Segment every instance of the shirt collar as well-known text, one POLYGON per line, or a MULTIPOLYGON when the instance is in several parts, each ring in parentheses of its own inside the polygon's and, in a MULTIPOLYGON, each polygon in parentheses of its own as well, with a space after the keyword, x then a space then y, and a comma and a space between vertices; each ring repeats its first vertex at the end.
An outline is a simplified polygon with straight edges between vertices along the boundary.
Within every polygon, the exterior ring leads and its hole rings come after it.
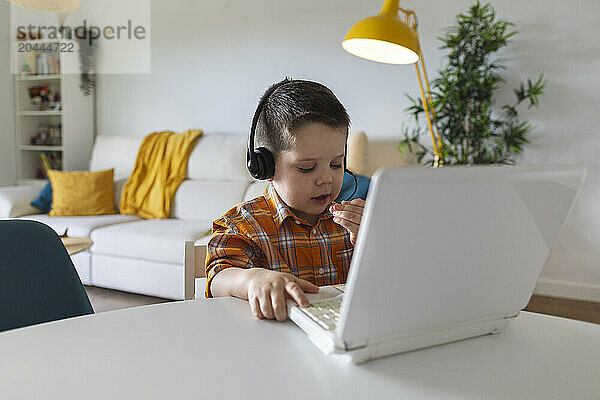
MULTIPOLYGON (((307 221, 296 216, 294 214, 287 204, 281 200, 272 183, 270 183, 265 190, 264 196, 269 208, 274 216, 274 220, 278 228, 286 218, 291 217, 295 221, 305 225, 310 225, 307 221)), ((317 225, 323 220, 333 217, 328 206, 325 211, 317 220, 317 225)))

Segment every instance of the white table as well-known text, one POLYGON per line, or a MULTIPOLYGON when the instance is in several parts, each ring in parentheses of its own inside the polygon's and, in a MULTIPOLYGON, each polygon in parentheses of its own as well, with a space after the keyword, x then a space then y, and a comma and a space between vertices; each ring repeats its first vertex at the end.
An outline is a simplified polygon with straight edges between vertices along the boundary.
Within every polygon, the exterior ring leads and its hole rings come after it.
POLYGON ((553 317, 523 313, 500 335, 482 337, 381 359, 357 366, 321 354, 294 324, 252 319, 246 302, 231 298, 170 303, 97 314, 0 333, 0 397, 4 399, 259 399, 452 399, 600 399, 600 326, 553 317))

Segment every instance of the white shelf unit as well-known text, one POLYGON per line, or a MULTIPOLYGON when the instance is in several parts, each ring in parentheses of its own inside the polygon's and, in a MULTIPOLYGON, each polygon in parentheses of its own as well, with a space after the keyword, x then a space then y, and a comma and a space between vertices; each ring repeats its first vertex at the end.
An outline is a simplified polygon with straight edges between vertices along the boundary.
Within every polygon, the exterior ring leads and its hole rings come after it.
POLYGON ((41 166, 38 156, 41 152, 56 152, 62 160, 62 171, 88 170, 93 142, 94 124, 93 93, 85 97, 80 88, 78 41, 66 40, 32 40, 13 43, 13 57, 15 76, 16 143, 17 176, 17 184, 44 184, 46 180, 37 176, 41 166), (23 72, 22 67, 26 60, 30 65, 36 56, 30 51, 18 51, 26 49, 33 49, 36 44, 38 49, 44 49, 47 55, 58 58, 59 73, 45 74, 32 74, 23 72), (32 104, 28 92, 28 87, 48 85, 52 95, 57 91, 61 94, 60 110, 40 110, 39 106, 32 104), (31 144, 31 136, 36 134, 42 125, 59 125, 61 130, 61 142, 49 144, 31 144))

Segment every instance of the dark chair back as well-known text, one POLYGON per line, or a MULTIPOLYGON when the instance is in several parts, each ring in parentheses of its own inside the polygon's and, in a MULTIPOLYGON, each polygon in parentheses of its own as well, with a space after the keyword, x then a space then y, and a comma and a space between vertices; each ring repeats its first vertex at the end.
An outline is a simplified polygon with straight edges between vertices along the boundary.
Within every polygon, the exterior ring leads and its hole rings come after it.
POLYGON ((38 222, 25 220, 0 220, 0 331, 56 320, 93 313, 91 304, 70 258, 58 235, 48 226, 38 222))

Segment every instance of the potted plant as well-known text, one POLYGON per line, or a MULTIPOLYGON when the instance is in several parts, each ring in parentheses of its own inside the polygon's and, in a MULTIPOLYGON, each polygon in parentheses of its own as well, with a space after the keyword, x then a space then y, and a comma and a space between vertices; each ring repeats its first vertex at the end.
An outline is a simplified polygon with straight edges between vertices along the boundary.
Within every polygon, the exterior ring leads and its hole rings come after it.
MULTIPOLYGON (((503 60, 497 57, 497 52, 508 44, 517 31, 512 30, 513 23, 497 19, 495 10, 489 3, 483 5, 478 1, 470 9, 468 14, 458 14, 456 25, 446 29, 444 35, 439 38, 442 42, 441 49, 448 49, 447 61, 439 72, 439 77, 431 82, 432 107, 435 112, 435 119, 441 141, 441 164, 514 164, 516 158, 522 151, 532 127, 530 123, 519 118, 519 108, 523 105, 529 108, 537 106, 547 84, 542 73, 534 83, 529 79, 513 92, 516 98, 514 103, 495 107, 494 94, 504 81, 500 73, 504 69, 503 60)), ((404 138, 400 144, 400 151, 408 150, 415 153, 420 163, 433 163, 433 151, 419 142, 419 137, 428 132, 423 122, 424 112, 422 101, 407 95, 412 103, 406 110, 414 117, 416 127, 411 130, 404 128, 404 138)))
POLYGON ((89 95, 95 90, 96 78, 94 71, 95 67, 95 50, 92 44, 94 42, 88 40, 91 34, 90 30, 83 27, 78 27, 75 35, 79 43, 79 53, 81 73, 80 74, 80 89, 85 96, 89 95))

